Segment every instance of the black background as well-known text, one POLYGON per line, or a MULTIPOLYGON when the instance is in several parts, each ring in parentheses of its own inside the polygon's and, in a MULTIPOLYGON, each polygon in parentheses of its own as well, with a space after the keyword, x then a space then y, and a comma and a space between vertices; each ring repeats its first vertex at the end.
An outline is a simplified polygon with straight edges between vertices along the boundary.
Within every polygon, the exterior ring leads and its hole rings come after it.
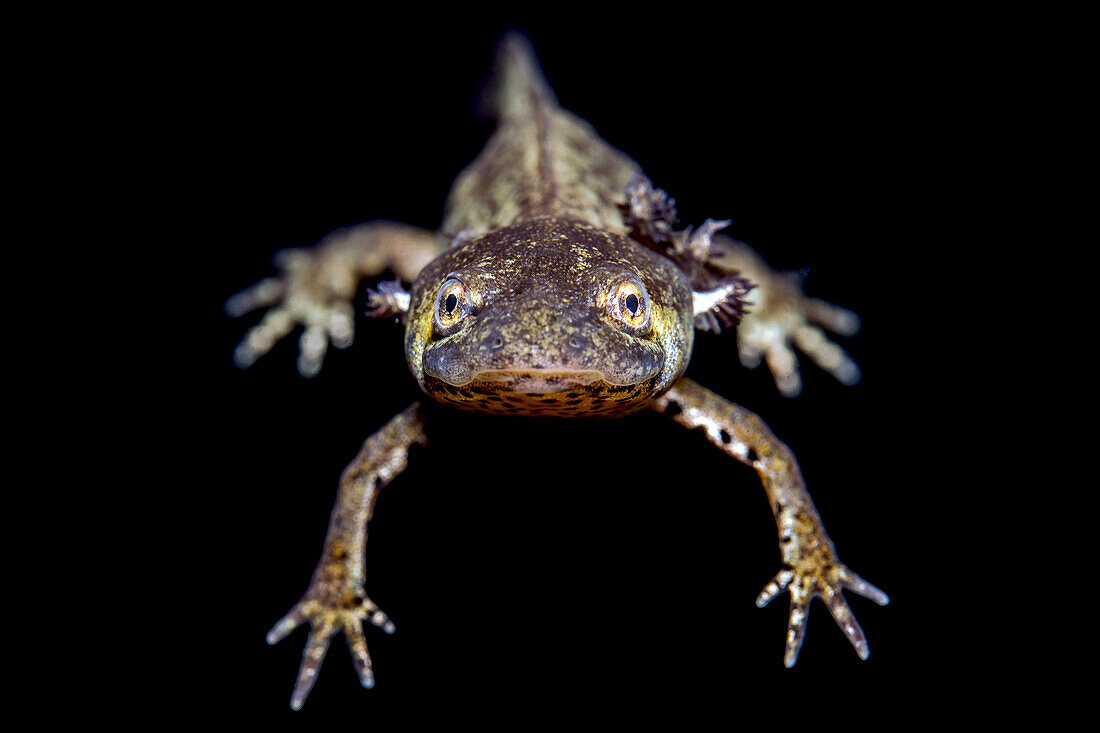
MULTIPOLYGON (((353 348, 329 353, 320 377, 304 381, 295 370, 297 332, 245 372, 232 366, 231 350, 260 314, 230 322, 220 310, 227 296, 274 272, 269 255, 280 248, 311 245, 334 228, 380 217, 435 229, 449 184, 493 130, 477 105, 500 33, 517 24, 529 34, 562 105, 588 120, 676 199, 683 223, 732 217, 730 232, 782 269, 806 269, 806 292, 860 312, 862 333, 838 340, 864 369, 860 385, 845 388, 804 359, 804 393, 792 401, 779 396, 766 370, 740 366, 733 333, 699 334, 688 376, 759 414, 794 451, 841 560, 892 596, 888 608, 848 594, 873 653, 861 663, 821 603, 815 603, 797 667, 783 669, 787 597, 759 611, 752 601, 779 565, 774 525, 756 475, 656 413, 603 423, 453 417, 404 474, 382 492, 370 530, 367 592, 397 623, 394 636, 366 629, 378 684, 362 691, 341 638, 336 639, 300 718, 339 716, 364 723, 442 714, 459 721, 638 716, 666 713, 738 723, 750 712, 792 723, 801 715, 921 712, 915 701, 961 695, 943 663, 955 650, 929 579, 944 576, 932 549, 956 532, 928 468, 946 447, 939 423, 944 334, 930 335, 929 310, 954 297, 938 272, 961 268, 969 253, 956 246, 956 187, 967 172, 948 162, 960 146, 969 85, 943 60, 954 40, 917 18, 799 17, 682 18, 671 11, 642 18, 389 21, 340 18, 298 26, 295 17, 205 18, 157 83, 167 92, 153 154, 180 240, 156 254, 180 275, 188 345, 167 357, 173 438, 149 461, 178 484, 164 512, 170 532, 150 531, 168 563, 176 638, 162 682, 134 673, 118 684, 168 710, 220 710, 257 719, 286 714, 306 632, 269 648, 263 636, 305 589, 319 554, 339 475, 367 436, 421 395, 404 362, 398 325, 360 318, 353 348)), ((136 571, 135 582, 163 587, 164 569, 136 571)))

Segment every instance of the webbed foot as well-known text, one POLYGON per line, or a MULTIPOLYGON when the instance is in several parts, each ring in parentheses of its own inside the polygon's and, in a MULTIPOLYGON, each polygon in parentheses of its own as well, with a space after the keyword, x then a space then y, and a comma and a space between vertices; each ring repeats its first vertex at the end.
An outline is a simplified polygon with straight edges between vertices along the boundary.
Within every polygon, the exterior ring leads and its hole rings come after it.
POLYGON ((843 595, 842 589, 846 588, 881 605, 889 604, 889 599, 884 592, 862 579, 837 560, 833 559, 825 562, 817 560, 797 563, 794 568, 786 567, 770 581, 756 599, 756 606, 763 607, 784 591, 791 593, 791 600, 784 663, 789 669, 795 664, 804 638, 810 603, 815 596, 823 599, 834 619, 841 628, 861 659, 866 660, 869 656, 869 647, 862 631, 843 595))
POLYGON ((300 709, 312 688, 332 638, 338 631, 344 634, 361 683, 366 689, 374 686, 374 680, 371 662, 362 625, 362 620, 367 620, 387 633, 393 633, 396 628, 384 612, 358 589, 334 594, 327 583, 315 581, 307 593, 268 633, 266 639, 269 644, 277 643, 304 622, 308 622, 311 627, 291 701, 291 707, 296 710, 300 709))

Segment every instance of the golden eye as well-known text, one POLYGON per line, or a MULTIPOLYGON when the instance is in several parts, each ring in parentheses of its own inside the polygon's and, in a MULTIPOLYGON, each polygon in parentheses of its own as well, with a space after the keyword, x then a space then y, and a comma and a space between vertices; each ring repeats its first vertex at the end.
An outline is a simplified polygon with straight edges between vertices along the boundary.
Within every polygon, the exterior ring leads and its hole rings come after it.
POLYGON ((650 323, 650 300, 645 288, 640 281, 632 278, 620 282, 612 289, 609 305, 611 315, 618 320, 634 329, 643 330, 647 329, 650 323))
POLYGON ((457 325, 471 311, 470 294, 466 285, 456 277, 449 277, 442 285, 436 297, 434 313, 434 320, 437 328, 445 332, 457 325))

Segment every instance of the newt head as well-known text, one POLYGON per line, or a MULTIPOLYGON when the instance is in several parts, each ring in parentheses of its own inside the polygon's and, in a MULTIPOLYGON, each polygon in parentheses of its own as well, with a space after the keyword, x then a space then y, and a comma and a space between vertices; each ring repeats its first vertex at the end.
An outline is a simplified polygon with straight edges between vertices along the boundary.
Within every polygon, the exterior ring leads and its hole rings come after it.
POLYGON ((437 400, 470 410, 528 415, 613 416, 640 409, 667 389, 686 369, 693 341, 692 285, 674 262, 626 238, 589 226, 546 217, 527 220, 454 245, 422 270, 410 290, 410 305, 406 320, 406 358, 423 391, 437 400))

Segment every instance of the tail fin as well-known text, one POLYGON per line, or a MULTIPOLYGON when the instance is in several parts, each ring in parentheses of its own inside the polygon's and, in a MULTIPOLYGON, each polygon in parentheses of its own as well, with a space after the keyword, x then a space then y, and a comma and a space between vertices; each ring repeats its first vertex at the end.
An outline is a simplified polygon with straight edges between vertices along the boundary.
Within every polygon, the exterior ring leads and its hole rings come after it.
POLYGON ((517 31, 510 31, 502 39, 498 46, 494 71, 494 82, 492 92, 492 109, 496 117, 501 120, 529 115, 536 109, 557 106, 556 98, 541 71, 533 48, 529 40, 517 31))

